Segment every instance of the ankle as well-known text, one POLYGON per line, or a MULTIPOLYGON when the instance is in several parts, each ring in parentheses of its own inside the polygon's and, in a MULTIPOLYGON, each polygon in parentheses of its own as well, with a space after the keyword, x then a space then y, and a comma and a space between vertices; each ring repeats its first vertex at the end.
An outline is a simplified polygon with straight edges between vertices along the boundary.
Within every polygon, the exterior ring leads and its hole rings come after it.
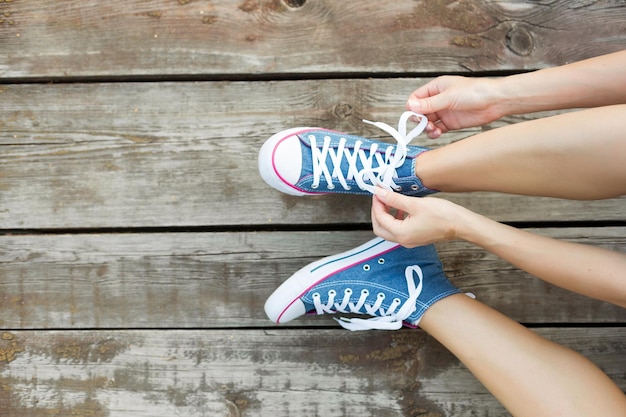
POLYGON ((453 318, 455 313, 462 304, 468 302, 473 302, 473 299, 462 293, 457 293, 441 299, 431 305, 423 314, 418 326, 430 334, 432 334, 442 327, 448 325, 453 318))
POLYGON ((420 181, 424 187, 434 190, 440 190, 437 183, 435 174, 433 175, 431 167, 434 166, 433 157, 433 152, 435 152, 434 156, 436 156, 436 150, 429 150, 418 155, 415 159, 415 165, 414 174, 420 181))

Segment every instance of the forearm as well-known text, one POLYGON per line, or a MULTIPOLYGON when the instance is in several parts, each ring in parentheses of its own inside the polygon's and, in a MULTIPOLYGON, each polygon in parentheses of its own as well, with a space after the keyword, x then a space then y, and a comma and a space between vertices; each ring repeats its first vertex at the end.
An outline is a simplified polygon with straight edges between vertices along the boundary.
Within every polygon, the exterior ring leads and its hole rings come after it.
POLYGON ((616 252, 601 248, 558 240, 514 228, 494 221, 462 208, 456 231, 457 237, 477 245, 498 256, 519 268, 537 277, 560 287, 594 298, 610 302, 626 308, 626 254, 616 252))
POLYGON ((622 51, 611 54, 589 59, 558 67, 548 68, 528 73, 514 75, 496 80, 495 99, 498 104, 499 112, 502 116, 548 110, 593 107, 626 103, 626 51, 622 51))

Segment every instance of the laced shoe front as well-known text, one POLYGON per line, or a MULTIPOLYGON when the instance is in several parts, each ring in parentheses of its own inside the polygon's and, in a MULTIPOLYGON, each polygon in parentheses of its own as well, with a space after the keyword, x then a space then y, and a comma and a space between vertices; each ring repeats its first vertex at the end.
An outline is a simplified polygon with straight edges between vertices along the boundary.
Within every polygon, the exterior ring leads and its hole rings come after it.
POLYGON ((293 195, 311 195, 333 193, 360 194, 372 194, 376 186, 413 196, 427 195, 436 191, 425 187, 415 175, 415 163, 416 157, 429 149, 407 145, 424 130, 428 121, 426 117, 412 112, 406 112, 401 116, 397 130, 384 123, 364 121, 379 127, 397 140, 395 145, 320 128, 296 128, 285 130, 274 135, 265 142, 259 153, 259 172, 267 184, 280 191, 293 195), (407 133, 407 124, 410 116, 416 116, 420 120, 417 126, 407 133))
POLYGON ((352 250, 311 263, 298 271, 277 288, 265 303, 265 311, 269 318, 276 323, 285 323, 306 314, 329 314, 342 313, 371 316, 367 318, 356 317, 336 319, 341 326, 350 330, 365 330, 372 329, 397 330, 403 325, 416 326, 427 308, 440 299, 460 292, 449 281, 443 272, 440 260, 433 244, 409 249, 380 238, 376 238, 352 250))

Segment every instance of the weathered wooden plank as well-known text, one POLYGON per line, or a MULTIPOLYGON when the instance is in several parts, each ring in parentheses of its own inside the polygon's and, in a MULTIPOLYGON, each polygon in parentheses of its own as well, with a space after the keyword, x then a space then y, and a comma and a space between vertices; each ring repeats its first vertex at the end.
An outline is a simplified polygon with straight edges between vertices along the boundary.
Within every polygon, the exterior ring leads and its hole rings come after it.
MULTIPOLYGON (((342 330, 304 330, 253 330, 231 331, 209 330, 175 331, 40 331, 1 332, 0 344, 0 412, 1 416, 24 417, 49 415, 104 416, 244 416, 273 417, 303 415, 347 416, 356 415, 381 417, 426 415, 437 416, 504 416, 508 415, 496 401, 452 355, 422 331, 409 329, 397 332, 350 332, 342 330)), ((535 330, 541 335, 577 350, 601 367, 621 388, 626 389, 626 356, 624 352, 626 333, 623 328, 555 328, 535 330)))
POLYGON ((70 0, 61 4, 50 2, 14 1, 0 2, 0 78, 90 77, 94 76, 223 75, 339 73, 397 73, 474 71, 536 68, 561 64, 626 48, 626 9, 621 1, 572 2, 565 0, 530 2, 462 0, 396 1, 383 4, 375 0, 331 1, 244 0, 240 1, 139 0, 125 1, 70 0))
MULTIPOLYGON (((350 249, 372 238, 371 231, 354 232, 179 233, 76 235, 34 235, 0 236, 0 328, 26 329, 47 328, 221 328, 273 326, 262 311, 265 300, 276 287, 301 267, 314 260, 350 249)), ((438 246, 446 272, 456 285, 477 295, 478 299, 518 321, 529 323, 626 323, 626 310, 558 289, 526 274, 493 256, 466 243, 451 242, 438 246)), ((611 228, 548 229, 538 230, 542 234, 626 252, 626 228, 611 228)), ((337 326, 329 317, 310 317, 291 322, 290 326, 337 326)))
MULTIPOLYGON (((363 118, 395 124, 409 93, 427 79, 353 79, 273 82, 140 83, 38 85, 3 85, 0 91, 0 228, 74 228, 275 224, 369 223, 370 201, 367 197, 328 196, 321 198, 299 198, 282 195, 264 184, 257 172, 258 150, 267 137, 282 129, 299 125, 324 127, 376 138, 385 137, 384 132, 363 123, 363 118)), ((449 197, 469 208, 504 221, 563 220, 624 220, 624 199, 589 202, 579 202, 500 195, 459 194, 449 197)), ((480 129, 468 129, 436 142, 424 139, 415 142, 428 146, 436 146, 476 133, 480 129)), ((494 123, 491 127, 526 119, 517 117, 494 123)))

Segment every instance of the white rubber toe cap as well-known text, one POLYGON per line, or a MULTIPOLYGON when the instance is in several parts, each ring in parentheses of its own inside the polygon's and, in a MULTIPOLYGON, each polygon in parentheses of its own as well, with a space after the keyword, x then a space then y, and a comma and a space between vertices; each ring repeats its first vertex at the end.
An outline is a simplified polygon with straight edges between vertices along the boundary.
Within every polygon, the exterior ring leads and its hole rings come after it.
POLYGON ((274 293, 266 302, 264 308, 269 319, 276 323, 286 323, 298 317, 303 316, 306 312, 304 304, 300 299, 296 299, 290 304, 286 306, 284 304, 284 297, 280 294, 274 293))
POLYGON ((308 193, 298 190, 294 185, 299 181, 302 170, 302 153, 300 141, 296 133, 311 129, 309 128, 300 127, 282 131, 274 135, 267 140, 262 147, 259 153, 259 172, 266 183, 272 187, 282 192, 293 195, 307 195, 308 193))
POLYGON ((279 177, 283 178, 283 181, 289 184, 295 184, 299 181, 302 168, 302 153, 299 138, 294 134, 283 139, 275 146, 272 160, 274 169, 279 177))

